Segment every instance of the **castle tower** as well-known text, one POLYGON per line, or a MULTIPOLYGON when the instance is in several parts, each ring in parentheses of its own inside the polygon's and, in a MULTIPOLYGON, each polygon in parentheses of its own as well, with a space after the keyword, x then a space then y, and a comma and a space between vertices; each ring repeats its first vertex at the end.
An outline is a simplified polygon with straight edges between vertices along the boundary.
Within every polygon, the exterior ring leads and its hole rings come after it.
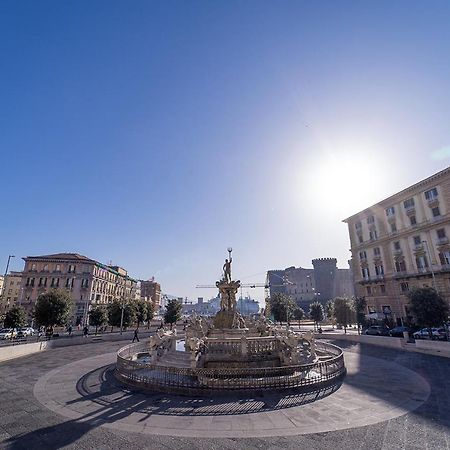
POLYGON ((329 300, 335 298, 335 283, 337 268, 337 258, 320 258, 312 260, 314 271, 315 289, 316 295, 316 299, 322 303, 325 303, 329 300))

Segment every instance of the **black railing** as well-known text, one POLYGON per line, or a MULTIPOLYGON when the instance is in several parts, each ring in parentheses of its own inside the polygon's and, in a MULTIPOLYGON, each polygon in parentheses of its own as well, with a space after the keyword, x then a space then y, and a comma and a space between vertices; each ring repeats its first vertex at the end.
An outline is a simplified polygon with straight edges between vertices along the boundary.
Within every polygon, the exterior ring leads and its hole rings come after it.
POLYGON ((185 393, 190 393, 210 391, 228 391, 245 390, 288 389, 306 387, 327 383, 337 380, 344 375, 346 370, 342 351, 339 347, 323 342, 316 342, 317 351, 328 356, 327 360, 320 360, 314 363, 272 367, 225 368, 196 368, 170 367, 131 359, 134 355, 148 351, 146 343, 131 344, 119 350, 117 356, 116 377, 125 384, 145 389, 185 393))

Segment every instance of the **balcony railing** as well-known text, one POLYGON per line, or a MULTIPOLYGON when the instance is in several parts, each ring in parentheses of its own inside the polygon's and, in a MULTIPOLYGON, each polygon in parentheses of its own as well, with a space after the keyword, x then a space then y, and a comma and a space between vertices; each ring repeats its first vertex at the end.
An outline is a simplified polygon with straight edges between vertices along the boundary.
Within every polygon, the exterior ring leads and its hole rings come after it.
POLYGON ((445 237, 437 239, 436 244, 436 245, 440 246, 441 245, 445 245, 449 243, 449 241, 448 237, 445 237))

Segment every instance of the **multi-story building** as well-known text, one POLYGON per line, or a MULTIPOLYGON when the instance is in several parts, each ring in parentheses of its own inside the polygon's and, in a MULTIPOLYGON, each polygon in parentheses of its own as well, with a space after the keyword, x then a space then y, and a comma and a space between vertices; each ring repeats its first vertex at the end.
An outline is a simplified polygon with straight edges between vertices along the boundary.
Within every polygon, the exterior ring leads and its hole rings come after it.
POLYGON ((270 297, 276 293, 283 293, 291 296, 296 303, 308 313, 310 303, 314 301, 319 301, 324 304, 329 300, 335 297, 340 296, 350 297, 354 294, 352 273, 350 269, 337 269, 337 261, 335 258, 320 258, 312 260, 313 269, 292 266, 282 270, 269 270, 267 273, 267 280, 270 290, 270 297))
POLYGON ((22 272, 17 272, 11 271, 4 279, 3 290, 3 294, 0 298, 1 298, 1 302, 0 311, 4 313, 17 303, 20 296, 21 288, 22 276, 22 272))
POLYGON ((74 253, 58 253, 60 254, 24 257, 25 265, 22 277, 20 303, 31 315, 36 301, 39 295, 55 288, 66 289, 70 294, 75 304, 74 317, 74 323, 85 323, 90 305, 105 305, 115 300, 125 300, 134 299, 137 281, 129 277, 126 270, 118 266, 105 265, 82 255, 74 253))
POLYGON ((4 277, 3 275, 0 275, 0 300, 3 294, 4 277))
POLYGON ((433 287, 449 302, 450 295, 450 167, 403 190, 380 202, 344 220, 348 225, 350 238, 356 294, 366 297, 368 312, 373 317, 396 319, 398 323, 408 316, 408 293, 412 288, 428 286, 433 287))
POLYGON ((159 283, 157 283, 153 278, 147 281, 141 280, 140 283, 141 298, 147 299, 152 301, 154 305, 156 311, 158 311, 161 306, 161 287, 159 283))

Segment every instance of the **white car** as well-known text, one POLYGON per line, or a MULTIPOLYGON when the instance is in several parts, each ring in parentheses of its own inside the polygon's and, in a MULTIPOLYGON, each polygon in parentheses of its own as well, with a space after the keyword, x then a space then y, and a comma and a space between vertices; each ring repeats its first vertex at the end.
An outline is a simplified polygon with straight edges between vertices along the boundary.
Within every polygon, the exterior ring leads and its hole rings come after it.
MULTIPOLYGON (((443 328, 432 328, 431 331, 432 339, 435 340, 444 340, 446 337, 445 329, 443 328)), ((414 333, 413 334, 414 339, 429 339, 430 337, 429 328, 424 328, 414 333)))
POLYGON ((23 337, 32 336, 34 333, 34 329, 30 327, 22 327, 18 329, 18 337, 23 337))
POLYGON ((7 339, 12 339, 16 337, 17 335, 17 330, 14 328, 4 328, 0 330, 0 339, 4 340, 7 339))

